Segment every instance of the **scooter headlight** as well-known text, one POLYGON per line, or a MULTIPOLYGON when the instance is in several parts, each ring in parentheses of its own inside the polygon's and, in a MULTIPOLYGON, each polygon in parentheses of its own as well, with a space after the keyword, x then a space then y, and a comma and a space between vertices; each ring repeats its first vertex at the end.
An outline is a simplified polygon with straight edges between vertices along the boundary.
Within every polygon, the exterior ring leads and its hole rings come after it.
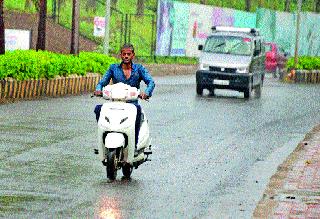
POLYGON ((127 120, 129 118, 127 117, 123 118, 120 122, 120 124, 121 124, 127 120))

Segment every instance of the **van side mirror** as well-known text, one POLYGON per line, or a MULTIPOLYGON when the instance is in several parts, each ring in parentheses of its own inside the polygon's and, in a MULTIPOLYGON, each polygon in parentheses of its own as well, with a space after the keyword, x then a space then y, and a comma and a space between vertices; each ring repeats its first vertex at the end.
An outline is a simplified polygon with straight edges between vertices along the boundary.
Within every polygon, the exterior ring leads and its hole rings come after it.
POLYGON ((198 50, 201 50, 199 51, 203 50, 203 45, 198 45, 198 50))

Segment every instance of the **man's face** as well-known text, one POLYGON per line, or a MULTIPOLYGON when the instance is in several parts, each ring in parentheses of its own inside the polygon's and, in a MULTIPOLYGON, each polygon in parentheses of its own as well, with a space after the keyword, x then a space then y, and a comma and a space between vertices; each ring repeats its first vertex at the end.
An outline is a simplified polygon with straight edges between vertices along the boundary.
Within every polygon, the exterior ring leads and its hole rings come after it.
POLYGON ((129 48, 124 48, 123 50, 122 48, 120 55, 123 62, 124 63, 130 63, 134 57, 134 52, 131 52, 133 51, 129 48))

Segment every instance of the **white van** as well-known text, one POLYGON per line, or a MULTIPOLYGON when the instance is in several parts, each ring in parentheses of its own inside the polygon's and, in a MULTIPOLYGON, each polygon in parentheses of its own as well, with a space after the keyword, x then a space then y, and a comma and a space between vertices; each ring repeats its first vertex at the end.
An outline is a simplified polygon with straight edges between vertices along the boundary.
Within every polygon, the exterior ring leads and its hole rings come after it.
POLYGON ((208 89, 214 96, 214 89, 230 89, 239 91, 244 93, 244 98, 249 98, 254 88, 258 97, 260 97, 265 73, 265 53, 263 44, 263 40, 257 29, 251 28, 242 28, 218 26, 214 26, 212 29, 212 34, 208 36, 204 45, 199 45, 199 50, 202 50, 199 60, 199 67, 196 73, 196 91, 198 95, 202 95, 204 89, 208 89))

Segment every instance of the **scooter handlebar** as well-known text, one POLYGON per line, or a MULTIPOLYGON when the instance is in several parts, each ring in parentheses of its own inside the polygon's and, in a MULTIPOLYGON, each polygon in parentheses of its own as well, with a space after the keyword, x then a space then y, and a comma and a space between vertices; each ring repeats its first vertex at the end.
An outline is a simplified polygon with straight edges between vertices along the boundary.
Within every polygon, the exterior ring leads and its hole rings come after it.
MULTIPOLYGON (((91 98, 96 97, 103 97, 103 93, 102 92, 100 93, 94 93, 90 95, 91 98)), ((146 101, 149 102, 149 97, 146 99, 142 98, 142 94, 141 96, 139 93, 138 98, 146 101)))

